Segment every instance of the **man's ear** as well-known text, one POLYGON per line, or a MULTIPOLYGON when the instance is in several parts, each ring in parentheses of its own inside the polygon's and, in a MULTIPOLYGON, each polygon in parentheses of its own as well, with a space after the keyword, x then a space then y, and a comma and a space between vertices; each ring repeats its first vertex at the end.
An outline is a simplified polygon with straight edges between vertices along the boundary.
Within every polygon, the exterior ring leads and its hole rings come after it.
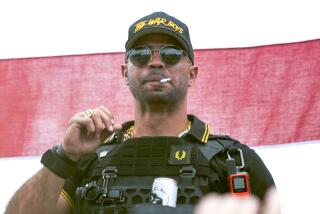
POLYGON ((190 66, 189 71, 189 77, 188 86, 191 87, 192 87, 197 77, 198 71, 198 67, 196 66, 190 66))
POLYGON ((128 68, 127 64, 122 64, 121 67, 122 72, 122 76, 127 86, 129 84, 128 79, 128 68))

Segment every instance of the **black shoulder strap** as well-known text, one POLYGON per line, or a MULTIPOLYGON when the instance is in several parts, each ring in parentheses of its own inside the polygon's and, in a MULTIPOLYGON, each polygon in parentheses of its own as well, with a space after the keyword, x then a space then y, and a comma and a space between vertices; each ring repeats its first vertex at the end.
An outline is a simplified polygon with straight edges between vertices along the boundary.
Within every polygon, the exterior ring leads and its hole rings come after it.
POLYGON ((210 135, 208 140, 206 144, 202 145, 199 146, 199 148, 202 153, 208 161, 212 159, 215 155, 221 152, 226 150, 234 145, 236 141, 233 139, 227 136, 210 135))
POLYGON ((112 150, 117 146, 119 145, 117 144, 107 144, 100 146, 95 152, 100 162, 101 158, 105 157, 111 150, 112 150))
POLYGON ((107 138, 107 139, 104 144, 97 148, 95 152, 97 156, 99 161, 108 154, 112 150, 119 145, 120 141, 119 143, 118 139, 122 139, 118 136, 122 135, 122 131, 121 130, 116 132, 107 138))

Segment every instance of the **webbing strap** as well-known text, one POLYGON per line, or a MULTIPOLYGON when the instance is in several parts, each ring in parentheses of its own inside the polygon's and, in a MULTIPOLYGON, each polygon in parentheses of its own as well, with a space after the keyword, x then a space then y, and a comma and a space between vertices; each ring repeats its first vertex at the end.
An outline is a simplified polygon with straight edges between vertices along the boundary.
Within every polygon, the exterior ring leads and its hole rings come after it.
POLYGON ((106 144, 104 145, 99 147, 95 152, 97 155, 99 159, 99 160, 104 157, 115 148, 118 144, 106 144))
MULTIPOLYGON (((211 136, 206 144, 200 144, 187 142, 181 138, 167 137, 158 137, 160 138, 152 137, 132 138, 120 144, 109 144, 99 147, 96 151, 96 153, 99 158, 100 166, 97 167, 94 174, 99 175, 101 174, 101 169, 105 167, 105 165, 117 166, 120 175, 153 175, 157 176, 168 175, 179 175, 179 170, 181 166, 168 166, 168 159, 170 151, 170 145, 174 144, 179 145, 193 145, 194 149, 193 150, 199 149, 201 156, 206 160, 199 161, 196 168, 197 175, 204 175, 209 173, 209 169, 207 164, 214 156, 223 151, 224 151, 233 146, 236 141, 230 138, 215 136, 211 136), (135 164, 131 162, 135 160, 135 164)), ((192 156, 198 160, 199 160, 199 157, 192 156)))
POLYGON ((199 148, 202 153, 205 157, 207 161, 210 161, 214 156, 222 151, 224 151, 230 147, 234 145, 235 142, 236 141, 228 137, 212 136, 211 136, 206 144, 199 145, 199 148))
MULTIPOLYGON (((182 165, 176 165, 170 162, 171 148, 172 145, 184 145, 191 148, 191 157, 195 162, 187 164, 189 165, 194 165, 198 175, 208 175, 210 171, 208 163, 200 152, 196 143, 192 143, 178 137, 143 137, 139 138, 132 138, 125 141, 120 144, 110 145, 105 145, 101 147, 96 152, 99 158, 99 163, 93 172, 94 176, 100 176, 102 170, 106 165, 111 166, 116 166, 118 170, 118 175, 129 176, 139 176, 152 175, 157 176, 174 175, 178 176, 182 165)), ((178 153, 178 158, 184 157, 183 152, 178 153)))

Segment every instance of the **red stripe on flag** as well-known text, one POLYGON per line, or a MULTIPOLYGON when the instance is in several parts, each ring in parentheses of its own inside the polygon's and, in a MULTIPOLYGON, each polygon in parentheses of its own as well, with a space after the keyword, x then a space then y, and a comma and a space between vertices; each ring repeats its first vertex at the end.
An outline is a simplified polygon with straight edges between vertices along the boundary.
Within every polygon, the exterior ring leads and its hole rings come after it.
MULTIPOLYGON (((320 128, 318 124, 320 112, 320 40, 314 40, 305 42, 249 48, 197 50, 195 54, 196 63, 199 67, 199 73, 195 87, 190 88, 189 99, 189 112, 197 115, 202 119, 210 123, 212 132, 226 132, 248 145, 256 145, 275 144, 320 139, 320 128)), ((37 58, 0 60, 0 136, 1 140, 0 149, 0 157, 31 155, 38 155, 53 145, 61 142, 69 119, 74 113, 103 104, 113 111, 117 120, 121 122, 132 118, 133 114, 132 98, 128 89, 121 77, 120 65, 124 60, 124 53, 108 53, 102 54, 37 58)))

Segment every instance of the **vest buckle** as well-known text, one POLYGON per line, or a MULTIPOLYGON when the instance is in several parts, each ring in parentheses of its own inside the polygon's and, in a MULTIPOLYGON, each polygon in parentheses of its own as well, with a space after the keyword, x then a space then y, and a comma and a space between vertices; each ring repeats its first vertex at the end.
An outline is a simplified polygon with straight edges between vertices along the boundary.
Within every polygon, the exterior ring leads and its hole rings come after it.
POLYGON ((100 197, 98 201, 99 203, 103 203, 106 201, 112 201, 117 200, 121 201, 123 198, 123 194, 121 190, 116 190, 108 189, 108 185, 111 179, 115 179, 117 176, 118 169, 114 166, 107 166, 102 172, 103 185, 100 191, 101 196, 100 197))
POLYGON ((195 168, 191 165, 187 166, 182 166, 182 167, 179 171, 182 185, 183 184, 192 184, 193 178, 194 178, 196 174, 196 172, 195 168))

